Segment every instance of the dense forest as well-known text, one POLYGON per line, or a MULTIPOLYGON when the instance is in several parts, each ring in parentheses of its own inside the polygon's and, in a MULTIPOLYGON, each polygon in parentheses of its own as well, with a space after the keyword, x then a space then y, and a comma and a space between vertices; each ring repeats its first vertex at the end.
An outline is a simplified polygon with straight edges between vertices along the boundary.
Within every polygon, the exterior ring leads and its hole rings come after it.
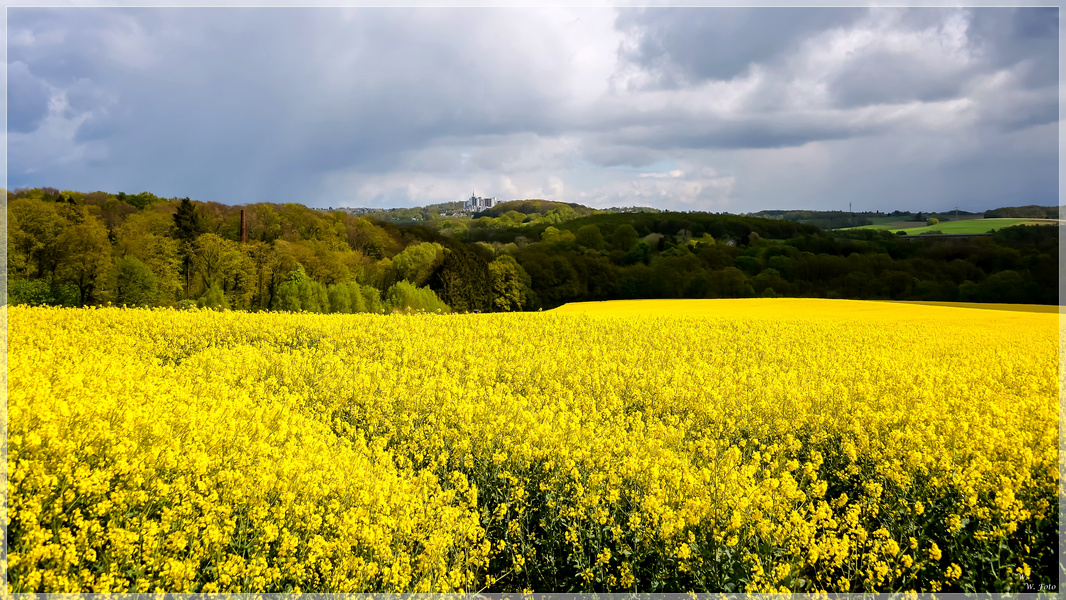
POLYGON ((343 211, 321 211, 290 203, 235 206, 142 194, 59 191, 51 187, 7 192, 8 302, 25 304, 162 306, 323 312, 456 311, 507 311, 549 309, 567 302, 627 298, 701 298, 774 296, 1056 304, 1058 300, 1058 227, 1053 225, 1004 228, 991 236, 907 240, 880 230, 831 231, 790 220, 704 213, 597 211, 576 205, 538 201, 514 202, 467 218, 429 218, 403 225, 343 211), (245 220, 244 242, 241 237, 241 211, 245 220))
POLYGON ((1005 207, 989 210, 984 213, 984 218, 1024 218, 1047 219, 1059 219, 1059 207, 1048 207, 1032 205, 1017 207, 1005 207))

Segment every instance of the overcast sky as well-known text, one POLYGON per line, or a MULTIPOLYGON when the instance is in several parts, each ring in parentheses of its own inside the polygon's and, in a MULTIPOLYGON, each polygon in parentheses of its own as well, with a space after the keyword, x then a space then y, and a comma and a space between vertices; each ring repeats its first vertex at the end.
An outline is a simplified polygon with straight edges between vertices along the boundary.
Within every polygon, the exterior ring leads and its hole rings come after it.
POLYGON ((1058 205, 1058 8, 602 8, 581 9, 171 8, 9 8, 7 18, 8 188, 47 186, 83 191, 141 192, 227 203, 296 202, 312 206, 412 206, 462 200, 474 193, 504 199, 542 198, 599 207, 645 205, 666 209, 737 212, 790 208, 877 210, 981 210, 1008 205, 1058 205))

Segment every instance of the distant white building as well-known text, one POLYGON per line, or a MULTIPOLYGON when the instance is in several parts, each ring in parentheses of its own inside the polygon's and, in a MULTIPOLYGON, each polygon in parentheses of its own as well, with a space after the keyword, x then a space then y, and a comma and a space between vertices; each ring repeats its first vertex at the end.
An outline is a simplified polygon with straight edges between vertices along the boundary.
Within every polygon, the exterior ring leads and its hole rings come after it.
POLYGON ((476 212, 479 211, 494 207, 495 205, 499 203, 495 197, 489 198, 480 197, 473 195, 464 202, 464 211, 476 212))

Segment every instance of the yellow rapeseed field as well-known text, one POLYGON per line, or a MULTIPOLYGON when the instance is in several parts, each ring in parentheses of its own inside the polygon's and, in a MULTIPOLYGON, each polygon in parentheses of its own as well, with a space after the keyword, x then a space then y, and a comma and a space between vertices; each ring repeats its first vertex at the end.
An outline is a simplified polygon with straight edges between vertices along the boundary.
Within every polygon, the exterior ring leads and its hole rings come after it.
POLYGON ((12 591, 708 591, 1017 590, 1056 581, 1058 364, 1057 314, 838 300, 755 299, 576 304, 545 313, 470 315, 321 315, 159 310, 8 308, 8 575, 12 591))

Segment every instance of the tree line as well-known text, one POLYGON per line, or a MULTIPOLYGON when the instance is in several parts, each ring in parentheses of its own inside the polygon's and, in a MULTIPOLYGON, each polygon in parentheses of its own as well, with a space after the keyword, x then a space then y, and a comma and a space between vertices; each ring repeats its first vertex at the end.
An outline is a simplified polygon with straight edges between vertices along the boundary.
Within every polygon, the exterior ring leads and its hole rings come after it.
POLYGON ((295 203, 235 206, 142 194, 80 193, 38 187, 7 193, 8 302, 76 306, 108 304, 349 313, 407 310, 474 312, 549 309, 567 302, 629 298, 701 298, 773 296, 995 302, 1058 303, 1058 229, 1054 226, 1007 227, 992 236, 908 241, 884 231, 827 231, 801 223, 724 214, 652 212, 608 213, 573 209, 536 222, 527 218, 547 206, 532 205, 466 220, 460 228, 435 221, 404 226, 339 211, 317 211, 295 203), (240 243, 240 210, 245 210, 246 242, 240 243))
POLYGON ((1028 205, 1017 207, 1003 207, 989 210, 984 213, 984 218, 1023 218, 1046 219, 1059 219, 1059 206, 1046 206, 1028 205))
POLYGON ((76 306, 105 304, 219 308, 246 310, 304 310, 314 312, 384 312, 392 310, 448 311, 448 307, 425 285, 427 265, 445 250, 437 244, 420 247, 395 229, 342 213, 322 214, 302 206, 262 204, 238 207, 173 198, 68 192, 45 188, 7 193, 8 302, 76 306), (240 244, 240 209, 245 209, 248 242, 240 244))

